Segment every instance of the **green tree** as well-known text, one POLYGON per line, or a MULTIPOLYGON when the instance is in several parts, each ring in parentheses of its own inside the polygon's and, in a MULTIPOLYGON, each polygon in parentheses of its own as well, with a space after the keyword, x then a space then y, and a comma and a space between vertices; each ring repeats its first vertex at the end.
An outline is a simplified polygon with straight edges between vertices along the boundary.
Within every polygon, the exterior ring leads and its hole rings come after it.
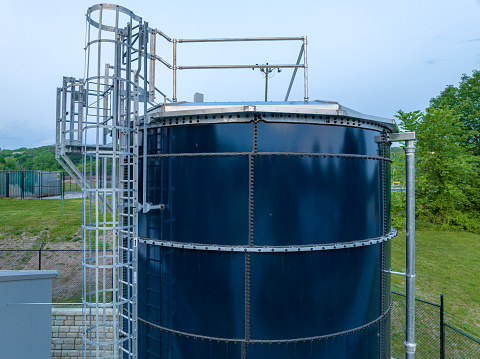
POLYGON ((16 160, 12 157, 8 157, 6 158, 5 159, 5 169, 8 170, 17 170, 18 167, 17 164, 16 160))
MULTIPOLYGON (((416 209, 417 217, 435 223, 460 227, 476 232, 480 232, 480 113, 480 71, 473 71, 472 76, 463 75, 458 87, 449 85, 436 97, 431 99, 430 105, 424 112, 418 111, 407 113, 399 111, 397 116, 400 121, 401 127, 407 131, 415 131, 417 135, 416 148, 416 209)), ((394 158, 394 166, 401 170, 403 168, 398 156, 394 158)))
POLYGON ((480 229, 478 224, 480 204, 480 198, 478 188, 480 187, 479 158, 476 154, 476 146, 471 140, 471 131, 467 131, 462 112, 458 113, 455 108, 432 106, 423 113, 419 111, 408 113, 400 111, 397 116, 406 131, 415 131, 417 135, 416 150, 416 211, 419 218, 430 222, 462 227, 468 230, 476 231, 480 229))
POLYGON ((0 155, 0 171, 2 170, 6 170, 6 162, 3 156, 0 155))
MULTIPOLYGON (((11 157, 15 159, 17 163, 17 169, 24 170, 32 170, 55 171, 60 170, 61 167, 55 158, 55 146, 42 146, 44 147, 32 148, 21 148, 14 150, 1 150, 0 153, 4 158, 11 157)), ((82 159, 81 155, 72 155, 71 157, 75 163, 80 163, 82 159)))
POLYGON ((47 151, 42 151, 35 155, 32 159, 32 169, 37 170, 50 171, 59 170, 60 166, 58 162, 56 161, 55 156, 53 153, 45 152, 47 151))
POLYGON ((436 97, 430 100, 431 107, 437 108, 450 109, 456 114, 464 125, 463 129, 467 134, 466 140, 474 146, 475 154, 480 156, 480 71, 474 70, 471 76, 464 74, 458 87, 449 86, 436 97))

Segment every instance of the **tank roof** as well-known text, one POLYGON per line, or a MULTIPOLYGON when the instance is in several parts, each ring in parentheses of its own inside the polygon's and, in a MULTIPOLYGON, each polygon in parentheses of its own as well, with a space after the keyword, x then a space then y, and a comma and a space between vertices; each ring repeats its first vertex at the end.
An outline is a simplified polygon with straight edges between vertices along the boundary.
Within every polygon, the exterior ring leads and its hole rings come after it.
POLYGON ((338 116, 344 116, 352 118, 371 121, 386 127, 394 132, 399 132, 394 120, 376 116, 367 115, 341 105, 337 102, 314 100, 312 101, 291 101, 285 102, 281 101, 263 102, 204 102, 200 103, 192 102, 179 102, 163 104, 154 107, 149 110, 148 114, 151 118, 156 119, 179 116, 198 115, 247 112, 280 113, 299 114, 306 114, 338 116))

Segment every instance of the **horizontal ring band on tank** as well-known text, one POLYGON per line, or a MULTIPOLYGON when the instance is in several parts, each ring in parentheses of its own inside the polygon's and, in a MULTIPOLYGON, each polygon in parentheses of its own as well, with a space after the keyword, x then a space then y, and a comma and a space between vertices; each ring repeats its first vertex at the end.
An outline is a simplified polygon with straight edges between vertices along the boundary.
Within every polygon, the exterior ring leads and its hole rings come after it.
POLYGON ((193 243, 187 243, 167 241, 145 238, 139 238, 139 242, 147 244, 165 247, 187 249, 213 251, 236 252, 266 253, 270 252, 304 252, 315 251, 334 250, 352 248, 363 247, 380 243, 385 242, 393 238, 397 235, 397 230, 393 227, 388 234, 384 236, 359 241, 340 243, 320 244, 291 246, 247 246, 213 245, 193 243))
POLYGON ((391 299, 390 305, 386 311, 380 316, 374 320, 368 323, 358 327, 344 331, 326 335, 309 337, 290 339, 264 340, 248 340, 237 338, 227 338, 213 337, 183 332, 167 328, 150 322, 139 317, 137 318, 139 322, 162 331, 168 332, 176 335, 194 338, 195 339, 205 340, 221 342, 237 343, 260 344, 284 344, 291 343, 293 344, 302 342, 326 340, 340 336, 346 335, 366 329, 380 322, 390 314, 393 302, 391 299))
MULTIPOLYGON (((293 153, 287 152, 257 152, 253 153, 249 152, 214 152, 212 153, 184 153, 162 154, 151 154, 147 155, 147 158, 176 157, 214 157, 243 156, 247 156, 251 155, 255 157, 266 156, 274 156, 278 157, 283 156, 301 157, 332 158, 355 158, 377 160, 389 162, 393 162, 390 158, 378 156, 351 154, 322 153, 302 153, 297 152, 293 153)), ((143 159, 143 154, 138 157, 143 159)))

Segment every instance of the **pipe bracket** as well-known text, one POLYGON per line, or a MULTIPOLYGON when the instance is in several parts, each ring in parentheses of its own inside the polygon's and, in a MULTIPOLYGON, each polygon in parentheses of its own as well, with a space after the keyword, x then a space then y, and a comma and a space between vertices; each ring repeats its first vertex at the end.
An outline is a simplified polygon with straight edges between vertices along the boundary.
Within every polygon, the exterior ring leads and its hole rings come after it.
POLYGON ((416 343, 404 342, 405 346, 406 353, 409 354, 413 354, 415 353, 417 344, 416 343))
POLYGON ((165 204, 161 204, 153 205, 152 203, 148 203, 140 204, 142 203, 137 203, 136 206, 136 211, 139 212, 143 210, 143 213, 147 213, 151 210, 157 210, 155 209, 161 210, 165 210, 166 207, 165 204))

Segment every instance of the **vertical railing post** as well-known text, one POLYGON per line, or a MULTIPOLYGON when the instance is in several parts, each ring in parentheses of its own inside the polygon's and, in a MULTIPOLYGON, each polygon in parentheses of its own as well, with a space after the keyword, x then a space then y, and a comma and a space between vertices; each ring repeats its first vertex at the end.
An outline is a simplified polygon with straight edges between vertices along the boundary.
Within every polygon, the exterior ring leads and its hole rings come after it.
POLYGON ((440 296, 440 359, 445 359, 445 339, 444 334, 445 330, 444 323, 444 298, 442 293, 440 296))
POLYGON ((415 155, 414 139, 405 140, 406 174, 406 338, 405 345, 406 359, 414 359, 416 347, 415 338, 415 155))
MULTIPOLYGON (((270 70, 267 66, 265 69, 265 76, 266 80, 265 85, 265 102, 267 102, 268 98, 268 80, 269 70, 270 70)), ((268 63, 265 64, 268 65, 268 63)))
POLYGON ((175 102, 177 101, 176 90, 176 78, 177 66, 176 55, 177 43, 177 39, 174 38, 173 41, 173 94, 172 101, 175 102))
POLYGON ((57 88, 56 109, 56 140, 55 155, 57 160, 61 153, 60 148, 62 144, 61 143, 61 119, 62 121, 61 112, 61 100, 62 90, 61 88, 57 88))
MULTIPOLYGON (((152 30, 150 37, 150 57, 151 55, 150 61, 149 94, 149 102, 153 102, 155 99, 155 68, 156 40, 156 33, 152 30)), ((148 32, 144 35, 148 37, 148 32)))
POLYGON ((305 35, 303 39, 304 59, 304 101, 308 101, 309 97, 308 96, 308 72, 307 67, 308 69, 307 58, 307 38, 305 35))

